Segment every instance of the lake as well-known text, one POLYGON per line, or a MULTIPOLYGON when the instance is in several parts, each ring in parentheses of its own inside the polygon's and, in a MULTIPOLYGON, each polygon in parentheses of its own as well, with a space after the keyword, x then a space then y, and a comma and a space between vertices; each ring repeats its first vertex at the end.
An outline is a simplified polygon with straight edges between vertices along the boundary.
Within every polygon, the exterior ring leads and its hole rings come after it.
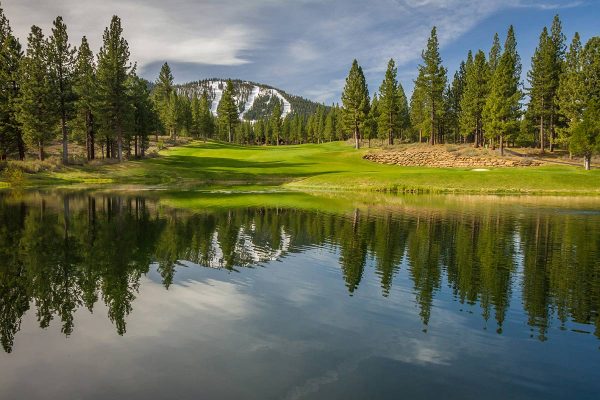
POLYGON ((179 193, 5 192, 0 197, 0 399, 82 398, 177 399, 312 399, 486 398, 598 399, 600 385, 600 202, 592 198, 538 198, 462 196, 370 196, 357 199, 348 194, 244 193, 220 191, 179 193))

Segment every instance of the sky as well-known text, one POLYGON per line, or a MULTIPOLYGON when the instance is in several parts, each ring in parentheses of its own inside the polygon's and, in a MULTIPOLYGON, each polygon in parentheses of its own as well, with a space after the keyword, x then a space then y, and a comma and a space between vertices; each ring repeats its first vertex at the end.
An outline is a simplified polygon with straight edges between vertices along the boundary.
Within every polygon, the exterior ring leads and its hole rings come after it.
POLYGON ((132 61, 137 61, 139 75, 154 82, 162 63, 169 62, 177 83, 210 78, 236 78, 268 84, 294 94, 328 104, 339 101, 346 77, 353 59, 357 59, 364 70, 371 94, 377 91, 390 58, 394 58, 398 67, 398 78, 410 96, 421 55, 432 27, 437 26, 442 59, 451 77, 470 49, 489 51, 494 33, 498 32, 503 43, 508 25, 514 24, 525 76, 542 28, 550 25, 555 14, 560 14, 568 43, 576 30, 584 40, 599 34, 600 0, 299 0, 44 0, 0 0, 15 33, 24 45, 31 25, 38 25, 48 34, 55 16, 61 15, 67 25, 70 39, 77 46, 84 34, 96 52, 101 46, 102 33, 114 14, 121 17, 125 37, 129 43, 132 61))

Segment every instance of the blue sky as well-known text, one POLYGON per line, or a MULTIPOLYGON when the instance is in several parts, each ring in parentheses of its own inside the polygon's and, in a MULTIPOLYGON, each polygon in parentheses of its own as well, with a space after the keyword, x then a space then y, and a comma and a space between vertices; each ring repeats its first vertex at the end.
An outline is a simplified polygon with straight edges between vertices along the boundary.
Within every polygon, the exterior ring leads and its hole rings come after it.
POLYGON ((137 60, 139 73, 147 79, 154 80, 162 63, 167 60, 171 65, 177 82, 216 77, 245 79, 265 83, 314 100, 329 103, 339 101, 345 77, 353 58, 357 58, 364 69, 371 93, 377 90, 389 58, 393 57, 398 63, 400 80, 410 94, 422 50, 433 25, 438 27, 442 57, 451 77, 469 49, 489 51, 494 32, 499 32, 502 42, 509 24, 514 24, 525 74, 542 27, 551 23, 554 14, 560 14, 568 42, 575 31, 579 31, 584 40, 599 33, 600 0, 336 0, 203 0, 102 0, 3 0, 2 4, 14 30, 24 43, 31 25, 40 25, 48 34, 53 19, 61 14, 67 24, 72 42, 78 44, 82 35, 86 35, 95 49, 99 49, 102 32, 114 13, 123 19, 124 34, 130 45, 132 60, 137 60))

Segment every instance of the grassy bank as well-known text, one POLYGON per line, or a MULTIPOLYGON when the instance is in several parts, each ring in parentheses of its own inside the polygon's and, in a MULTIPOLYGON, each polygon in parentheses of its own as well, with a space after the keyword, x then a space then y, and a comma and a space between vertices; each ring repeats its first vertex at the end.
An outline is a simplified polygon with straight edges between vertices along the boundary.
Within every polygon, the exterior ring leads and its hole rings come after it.
POLYGON ((85 184, 141 185, 165 188, 190 188, 202 185, 257 185, 316 190, 351 190, 444 193, 448 192, 487 193, 600 194, 600 170, 585 171, 580 168, 571 166, 553 166, 491 169, 487 171, 478 171, 462 168, 403 167, 379 164, 361 159, 367 149, 357 151, 346 144, 337 142, 317 145, 312 144, 293 146, 269 147, 249 147, 210 142, 206 143, 196 142, 185 146, 170 148, 161 152, 160 157, 116 164, 70 167, 65 167, 53 172, 43 172, 27 176, 29 186, 85 184))

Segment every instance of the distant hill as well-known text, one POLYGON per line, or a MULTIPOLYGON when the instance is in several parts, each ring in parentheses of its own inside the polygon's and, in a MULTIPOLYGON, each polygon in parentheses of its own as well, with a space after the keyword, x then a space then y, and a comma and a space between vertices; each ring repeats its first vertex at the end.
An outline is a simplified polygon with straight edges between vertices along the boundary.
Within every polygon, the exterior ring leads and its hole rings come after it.
MULTIPOLYGON (((291 113, 303 115, 313 114, 320 104, 301 97, 289 94, 279 89, 264 84, 234 79, 236 80, 232 80, 234 86, 235 96, 234 96, 239 108, 241 118, 247 120, 254 120, 269 116, 275 104, 275 100, 283 104, 282 108, 284 117, 291 113)), ((190 97, 194 95, 199 96, 206 91, 212 103, 211 110, 215 115, 226 83, 225 79, 214 78, 175 85, 179 94, 184 94, 190 97)))

